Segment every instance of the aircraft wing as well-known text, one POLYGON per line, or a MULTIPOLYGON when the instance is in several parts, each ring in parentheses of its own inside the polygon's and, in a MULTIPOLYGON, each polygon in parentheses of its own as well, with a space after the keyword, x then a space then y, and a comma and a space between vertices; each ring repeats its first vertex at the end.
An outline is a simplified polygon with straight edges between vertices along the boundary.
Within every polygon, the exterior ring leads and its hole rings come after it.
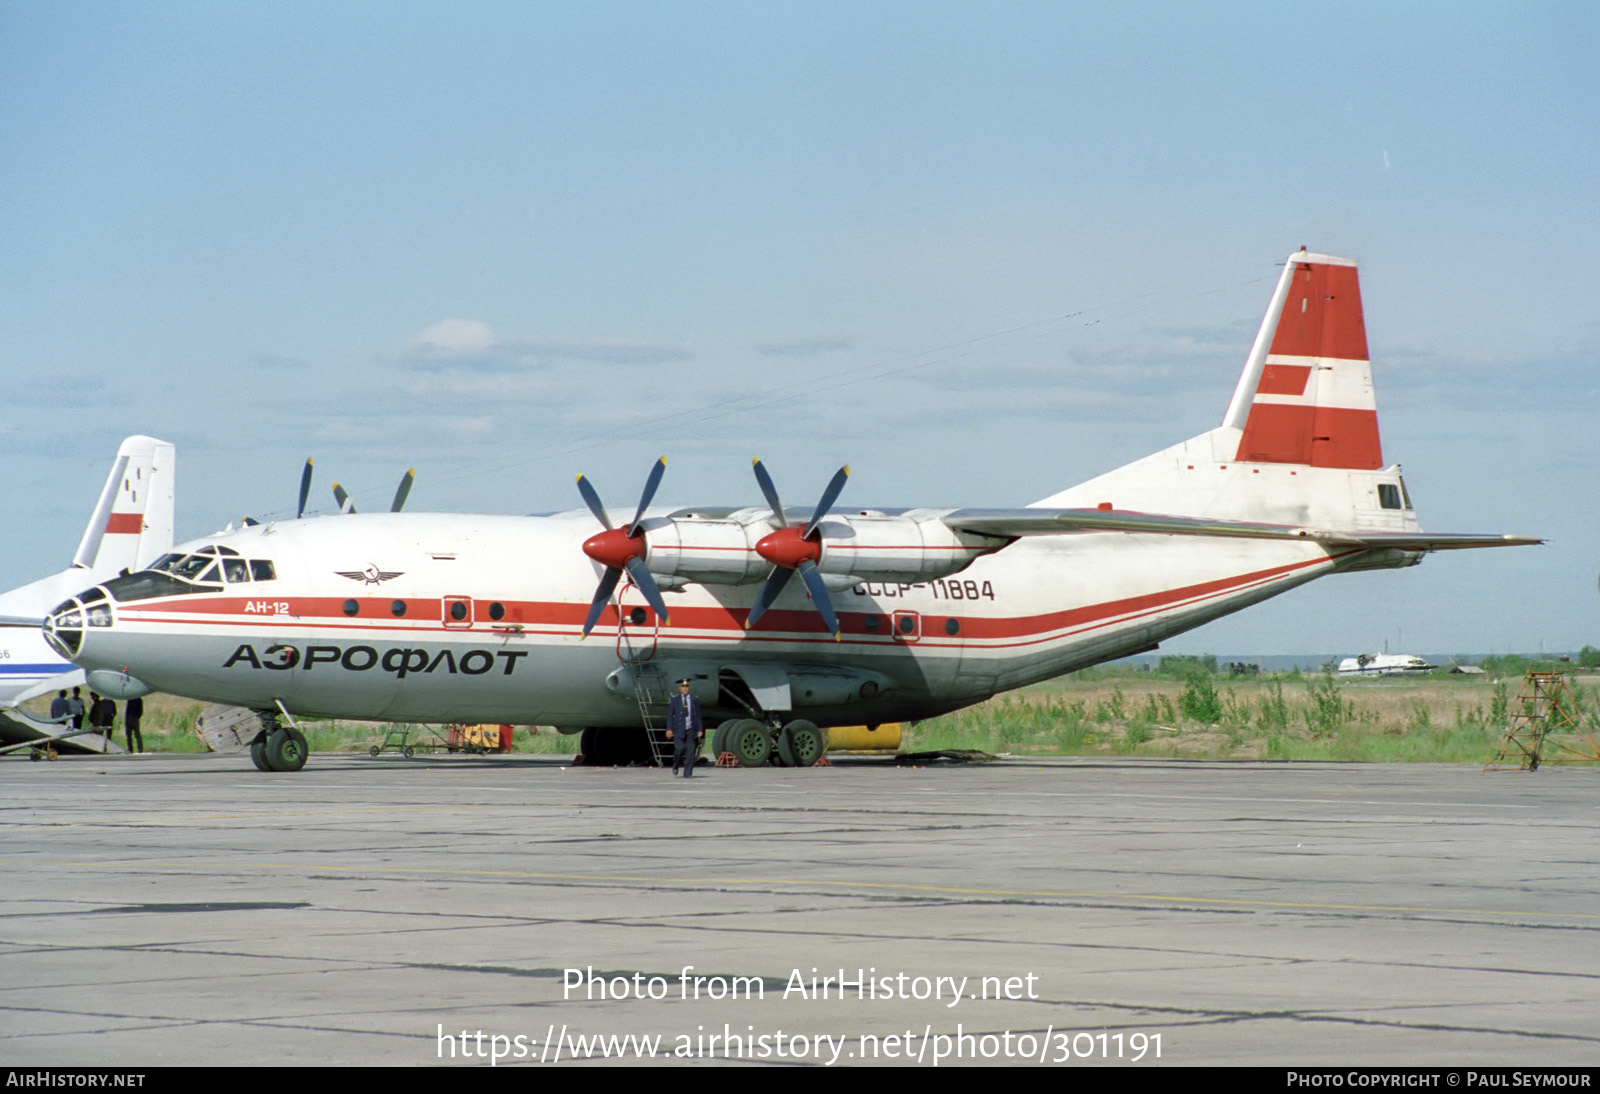
POLYGON ((1542 544, 1544 539, 1514 535, 1351 532, 1282 525, 1099 509, 1026 509, 957 509, 940 517, 952 530, 1007 538, 1087 532, 1109 532, 1273 539, 1309 539, 1326 545, 1423 551, 1542 544))

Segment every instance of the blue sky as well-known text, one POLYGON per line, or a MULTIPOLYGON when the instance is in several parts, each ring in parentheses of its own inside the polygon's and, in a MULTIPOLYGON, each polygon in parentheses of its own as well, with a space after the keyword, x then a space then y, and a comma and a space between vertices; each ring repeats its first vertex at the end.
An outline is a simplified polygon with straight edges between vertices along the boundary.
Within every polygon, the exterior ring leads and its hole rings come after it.
POLYGON ((12 500, 3 585, 57 570, 70 555, 120 437, 144 431, 179 445, 179 536, 198 536, 240 516, 290 513, 304 457, 318 461, 314 505, 330 509, 333 478, 381 509, 407 466, 418 468, 413 509, 528 513, 577 506, 573 474, 587 472, 615 508, 630 506, 651 460, 669 456, 663 502, 755 502, 749 457, 762 455, 793 504, 805 504, 842 462, 854 468, 845 499, 862 504, 1020 505, 1217 424, 1284 256, 1301 245, 1360 260, 1386 458, 1401 461, 1426 529, 1545 534, 1548 548, 1431 557, 1420 569, 1327 580, 1169 644, 1179 652, 1556 650, 1599 641, 1594 473, 1600 322, 1593 257, 1600 242, 1600 15, 1591 5, 553 4, 50 4, 0 4, 0 362, 0 448, 12 500))

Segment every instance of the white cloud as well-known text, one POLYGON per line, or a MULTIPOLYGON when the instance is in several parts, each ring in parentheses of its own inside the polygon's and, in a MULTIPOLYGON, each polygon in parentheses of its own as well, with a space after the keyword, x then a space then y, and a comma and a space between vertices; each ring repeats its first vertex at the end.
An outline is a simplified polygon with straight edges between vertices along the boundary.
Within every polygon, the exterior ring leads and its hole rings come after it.
POLYGON ((481 321, 450 318, 439 321, 413 336, 408 343, 408 350, 424 356, 445 358, 479 354, 493 347, 497 340, 493 330, 481 321))

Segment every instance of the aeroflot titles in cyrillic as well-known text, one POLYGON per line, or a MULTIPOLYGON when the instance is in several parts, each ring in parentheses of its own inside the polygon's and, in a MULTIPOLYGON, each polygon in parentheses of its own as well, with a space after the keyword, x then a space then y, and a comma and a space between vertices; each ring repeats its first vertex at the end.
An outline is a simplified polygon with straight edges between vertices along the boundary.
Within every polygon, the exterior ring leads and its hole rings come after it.
POLYGON ((519 659, 527 656, 527 651, 473 649, 458 653, 448 649, 432 654, 423 648, 390 648, 380 654, 373 646, 357 645, 345 647, 319 645, 306 647, 303 659, 299 650, 289 645, 273 645, 258 655, 251 644, 241 644, 224 664, 225 669, 245 664, 254 669, 288 670, 299 666, 308 671, 321 664, 359 672, 377 668, 403 678, 409 674, 426 674, 441 671, 451 674, 481 675, 490 672, 496 658, 503 660, 503 675, 511 675, 519 659))

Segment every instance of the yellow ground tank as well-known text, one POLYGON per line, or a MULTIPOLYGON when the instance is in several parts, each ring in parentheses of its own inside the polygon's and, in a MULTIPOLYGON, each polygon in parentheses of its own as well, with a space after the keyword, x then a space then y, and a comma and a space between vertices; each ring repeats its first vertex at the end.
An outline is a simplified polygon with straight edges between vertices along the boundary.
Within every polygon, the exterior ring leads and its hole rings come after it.
POLYGON ((902 738, 902 725, 898 723, 887 723, 876 726, 857 725, 830 727, 827 731, 828 751, 899 751, 902 738))
POLYGON ((477 724, 475 725, 454 725, 450 727, 448 743, 453 748, 475 749, 485 751, 502 751, 502 727, 497 724, 477 724))

